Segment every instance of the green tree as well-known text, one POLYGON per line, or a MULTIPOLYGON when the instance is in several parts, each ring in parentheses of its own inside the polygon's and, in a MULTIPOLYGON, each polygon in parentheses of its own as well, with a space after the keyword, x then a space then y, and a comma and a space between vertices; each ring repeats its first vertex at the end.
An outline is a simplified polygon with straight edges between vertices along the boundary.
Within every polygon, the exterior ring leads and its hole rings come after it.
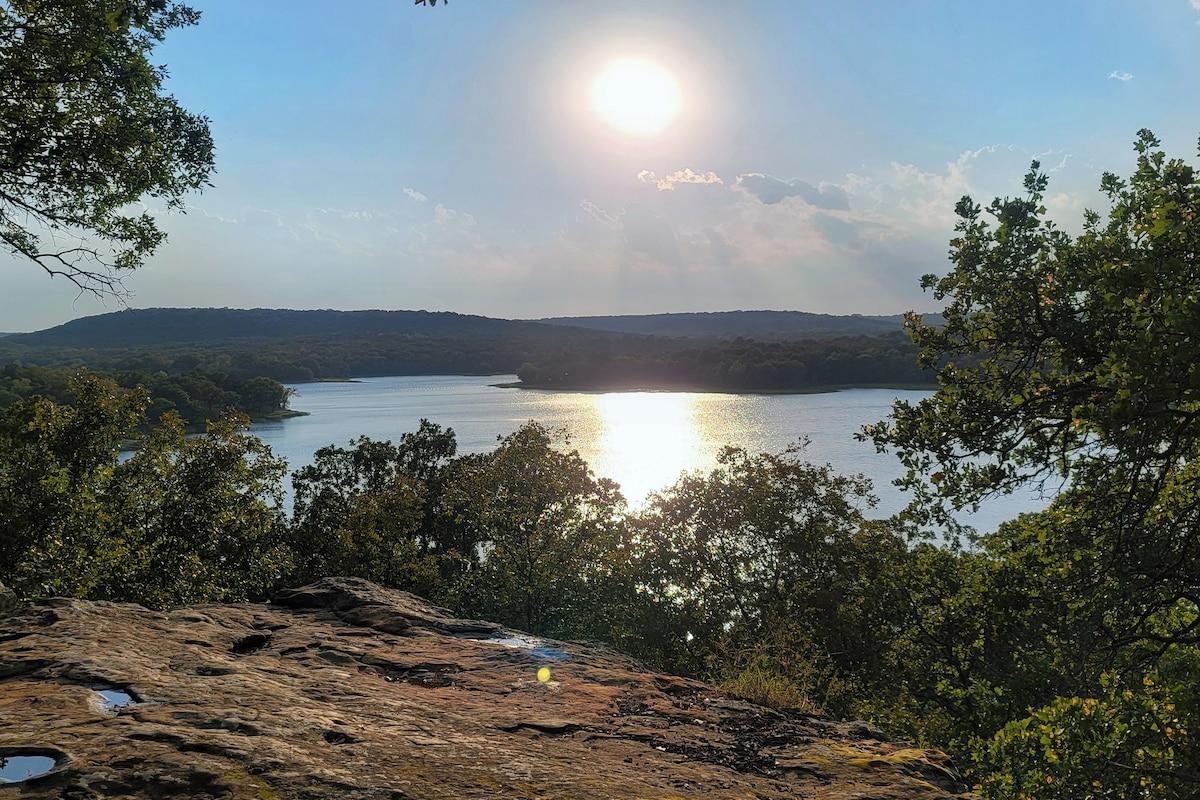
POLYGON ((720 676, 730 666, 749 665, 795 678, 802 673, 822 684, 796 687, 797 691, 825 699, 846 711, 856 685, 864 694, 879 681, 886 644, 906 619, 907 591, 897 580, 908 552, 904 541, 887 523, 867 520, 863 513, 875 503, 866 477, 837 475, 829 465, 819 466, 803 461, 799 445, 779 454, 752 455, 740 448, 726 447, 712 472, 684 475, 674 486, 654 496, 636 524, 636 547, 644 555, 638 574, 644 590, 677 619, 663 646, 665 659, 688 671, 706 669, 720 676), (773 652, 763 653, 762 643, 772 642, 773 652), (788 663, 805 661, 803 670, 788 663))
POLYGON ((467 541, 477 543, 480 564, 466 576, 462 601, 465 610, 537 633, 575 634, 596 630, 604 612, 599 601, 605 584, 627 555, 622 541, 624 500, 613 481, 595 477, 577 451, 559 450, 550 431, 532 421, 503 439, 492 453, 461 458, 453 480, 447 488, 447 500, 467 541))
POLYGON ((1183 797, 1194 784, 1195 760, 1155 732, 1163 713, 1194 721, 1198 702, 1186 672, 1171 665, 1196 663, 1200 614, 1200 297, 1196 289, 1200 275, 1200 183, 1192 166, 1164 154, 1156 137, 1143 129, 1136 140, 1137 169, 1128 181, 1105 173, 1100 186, 1112 205, 1106 219, 1088 210, 1081 235, 1073 237, 1049 222, 1042 200, 1048 183, 1035 161, 1021 198, 996 200, 986 209, 963 197, 949 275, 924 277, 923 285, 947 303, 942 326, 927 325, 913 315, 907 323, 926 367, 940 366, 938 393, 917 404, 898 403, 891 420, 866 431, 880 449, 895 449, 906 466, 917 521, 946 520, 946 508, 969 506, 1029 483, 1064 490, 1047 512, 1022 518, 980 541, 983 552, 953 579, 960 585, 950 603, 929 604, 923 624, 926 640, 949 637, 939 656, 926 651, 927 672, 944 674, 929 694, 955 716, 953 740, 961 744, 974 735, 986 792, 995 797, 1183 797), (934 624, 938 613, 960 618, 954 630, 934 624))
POLYGON ((259 376, 246 381, 240 388, 240 399, 238 404, 244 412, 253 416, 264 416, 287 410, 291 396, 295 393, 295 389, 286 388, 282 383, 270 378, 259 376))
POLYGON ((1200 495, 1196 490, 1200 459, 1200 263, 1200 184, 1192 167, 1164 156, 1152 134, 1142 130, 1137 143, 1138 169, 1128 182, 1106 173, 1100 185, 1113 204, 1105 225, 1097 213, 1087 211, 1084 234, 1074 239, 1047 221, 1041 202, 1047 179, 1034 168, 1026 178, 1027 197, 994 202, 988 210, 996 225, 989 225, 980 207, 965 197, 957 206, 961 219, 953 246, 954 271, 944 277, 927 276, 922 283, 948 302, 944 327, 926 326, 917 317, 908 321, 927 365, 948 361, 939 374, 940 390, 919 404, 898 403, 891 421, 869 430, 879 448, 895 448, 909 470, 904 482, 928 508, 940 501, 963 507, 1031 482, 1078 487, 1071 505, 1091 520, 1094 541, 1110 568, 1123 570, 1129 592, 1145 590, 1167 605, 1194 600, 1200 588, 1200 549, 1195 534, 1200 519, 1200 495))
POLYGON ((232 412, 219 420, 208 423, 204 436, 188 437, 178 415, 168 414, 154 427, 133 457, 116 467, 105 493, 104 509, 108 527, 97 557, 99 573, 88 596, 136 602, 152 607, 207 602, 233 602, 264 598, 291 569, 283 532, 281 483, 287 463, 273 455, 269 447, 249 433, 250 419, 232 412))
POLYGON ((99 292, 119 292, 122 272, 138 267, 166 237, 151 213, 130 211, 136 202, 149 197, 182 211, 184 193, 205 186, 213 169, 213 145, 207 118, 186 112, 164 89, 165 69, 150 63, 153 48, 172 29, 196 24, 199 12, 172 0, 123 0, 120 4, 98 0, 12 0, 0 7, 0 240, 11 253, 33 260, 51 275, 60 275, 83 289, 99 292))
POLYGON ((103 537, 105 490, 110 483, 121 443, 144 421, 145 391, 123 391, 110 381, 86 375, 71 381, 75 405, 61 404, 37 395, 12 404, 0 419, 0 555, 0 581, 24 596, 75 595, 89 591, 89 554, 99 548, 103 537))
POLYGON ((1069 800, 1094 800, 1098 798, 1192 798, 1200 781, 1200 752, 1195 733, 1200 722, 1194 677, 1200 668, 1196 650, 1189 651, 1183 660, 1173 659, 1163 665, 1170 674, 1149 673, 1132 680, 1113 673, 1101 675, 1098 697, 1060 697, 1024 718, 1009 722, 987 745, 980 758, 980 779, 989 796, 1011 800, 1043 796, 1069 800))
POLYGON ((418 431, 402 434, 399 445, 360 436, 349 449, 330 445, 317 451, 311 464, 297 471, 292 478, 296 494, 288 537, 295 561, 294 583, 331 575, 353 575, 421 594, 440 602, 449 602, 447 586, 453 585, 464 563, 449 525, 442 515, 441 498, 445 483, 445 472, 457 449, 453 432, 422 419, 418 431))
POLYGON ((945 276, 926 275, 921 284, 947 303, 943 325, 927 325, 911 314, 907 323, 926 367, 941 365, 937 395, 917 404, 899 403, 891 420, 867 431, 881 448, 895 448, 910 471, 905 483, 924 499, 942 497, 962 506, 1035 480, 1090 485, 1118 475, 1132 493, 1146 486, 1153 491, 1125 510, 1132 516, 1154 501, 1182 466, 1193 461, 1200 443, 1200 296, 1197 292, 1200 190, 1193 168, 1156 150, 1158 141, 1144 129, 1137 140, 1138 169, 1128 182, 1106 172, 1100 186, 1113 205, 1105 225, 1097 212, 1086 212, 1084 234, 1074 239, 1047 219, 1042 199, 1048 182, 1035 163, 1025 180, 1026 196, 994 201, 986 211, 965 196, 956 206, 960 219, 952 246, 953 270, 945 276))
POLYGON ((66 405, 38 396, 16 402, 0 418, 0 549, 0 580, 26 598, 65 596, 132 601, 156 607, 188 602, 235 601, 265 596, 288 570, 288 556, 282 540, 280 480, 287 466, 246 430, 249 421, 238 414, 210 424, 205 437, 188 438, 177 415, 168 415, 149 435, 138 452, 122 464, 117 457, 123 440, 136 434, 144 423, 145 391, 123 390, 110 380, 86 375, 73 380, 74 402, 66 405))

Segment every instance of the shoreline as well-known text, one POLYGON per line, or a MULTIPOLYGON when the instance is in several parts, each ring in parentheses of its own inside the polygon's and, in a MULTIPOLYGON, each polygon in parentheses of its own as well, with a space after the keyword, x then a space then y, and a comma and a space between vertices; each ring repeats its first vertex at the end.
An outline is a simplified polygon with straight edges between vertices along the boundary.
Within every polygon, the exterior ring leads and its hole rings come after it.
MULTIPOLYGON (((309 416, 311 412, 288 409, 267 415, 251 418, 251 425, 249 430, 253 432, 253 426, 260 423, 281 422, 291 418, 309 416)), ((144 437, 123 439, 117 451, 122 452, 135 452, 141 448, 144 442, 144 437)), ((185 434, 190 437, 205 434, 207 425, 207 421, 204 425, 189 424, 184 426, 185 434)))
POLYGON ((733 389, 704 386, 676 386, 646 385, 599 387, 576 387, 525 383, 516 381, 488 385, 495 388, 505 388, 554 392, 582 393, 587 394, 651 392, 658 393, 704 393, 734 395, 784 395, 823 394, 858 389, 889 389, 901 391, 937 391, 938 384, 899 383, 869 384, 843 384, 825 385, 792 389, 733 389))

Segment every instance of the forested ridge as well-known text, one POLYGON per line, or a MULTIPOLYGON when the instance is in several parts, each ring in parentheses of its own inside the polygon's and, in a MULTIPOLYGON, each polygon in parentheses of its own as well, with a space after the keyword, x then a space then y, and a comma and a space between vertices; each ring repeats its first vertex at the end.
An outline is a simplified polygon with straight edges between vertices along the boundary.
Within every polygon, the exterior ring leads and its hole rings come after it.
POLYGON ((835 315, 795 311, 745 310, 741 311, 703 312, 544 318, 536 321, 606 331, 660 335, 677 337, 724 338, 742 337, 771 340, 837 336, 879 336, 893 334, 903 330, 903 316, 835 315))
MULTIPOLYGON (((698 339, 591 330, 578 327, 440 313, 368 311, 364 312, 208 309, 147 309, 83 318, 45 331, 0 338, 0 362, 51 367, 85 366, 110 372, 178 373, 196 371, 248 379, 261 376, 284 382, 390 375, 443 374, 518 374, 524 384, 541 388, 681 388, 726 391, 799 391, 843 385, 888 385, 933 384, 934 373, 916 366, 917 349, 900 328, 886 335, 818 336, 780 340, 754 340, 727 333, 745 328, 738 321, 745 312, 716 315, 723 322, 706 326, 709 335, 698 339)), ((865 318, 839 317, 851 329, 865 318)))
POLYGON ((698 337, 717 339, 744 336, 768 339, 893 334, 903 331, 903 316, 884 317, 815 314, 795 311, 749 311, 551 318, 536 320, 511 320, 445 312, 368 310, 354 311, 318 310, 198 308, 152 308, 126 310, 77 319, 39 332, 16 334, 14 341, 36 348, 93 346, 102 349, 210 342, 237 339, 277 339, 355 335, 478 336, 545 333, 571 336, 579 333, 563 329, 582 328, 606 333, 698 337))
POLYGON ((492 336, 545 330, 540 323, 443 312, 367 310, 356 311, 270 309, 189 308, 132 309, 81 318, 39 332, 16 335, 11 343, 27 343, 36 347, 77 347, 84 343, 100 349, 206 343, 240 339, 285 340, 297 337, 317 337, 395 335, 426 336, 492 336))

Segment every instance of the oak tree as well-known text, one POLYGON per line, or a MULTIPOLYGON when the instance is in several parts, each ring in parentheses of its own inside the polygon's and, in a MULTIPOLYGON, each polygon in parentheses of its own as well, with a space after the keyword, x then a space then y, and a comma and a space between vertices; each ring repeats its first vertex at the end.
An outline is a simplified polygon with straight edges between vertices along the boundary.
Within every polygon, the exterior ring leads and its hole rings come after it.
POLYGON ((0 6, 0 241, 11 254, 34 261, 52 276, 62 276, 83 290, 120 294, 122 274, 141 265, 166 237, 152 212, 137 205, 146 201, 160 203, 168 210, 182 210, 185 193, 206 186, 213 169, 213 143, 207 118, 184 110, 164 88, 166 69, 151 62, 154 48, 170 30, 196 24, 200 13, 175 0, 12 0, 0 6))
POLYGON ((1153 133, 1143 129, 1135 142, 1137 169, 1128 180, 1106 172, 1099 185, 1112 206, 1106 215, 1087 211, 1081 235, 1071 236, 1048 219, 1044 201, 1048 180, 1035 161, 1021 197, 997 199, 985 209, 964 196, 948 275, 924 277, 923 285, 947 303, 940 326, 911 315, 907 324, 927 367, 939 367, 939 390, 927 400, 897 404, 891 419, 865 431, 880 449, 895 449, 908 470, 902 483, 915 492, 917 520, 945 520, 947 512, 1033 482, 1060 492, 1047 511, 1023 517, 980 539, 974 574, 963 573, 952 601, 931 605, 918 640, 951 642, 926 672, 942 675, 930 693, 957 716, 958 743, 971 738, 986 795, 1001 798, 1133 796, 1171 798, 1193 795, 1198 766, 1185 734, 1200 713, 1193 684, 1200 644, 1200 221, 1200 181, 1193 166, 1165 155, 1153 133), (963 621, 951 628, 935 619, 949 610, 963 621))

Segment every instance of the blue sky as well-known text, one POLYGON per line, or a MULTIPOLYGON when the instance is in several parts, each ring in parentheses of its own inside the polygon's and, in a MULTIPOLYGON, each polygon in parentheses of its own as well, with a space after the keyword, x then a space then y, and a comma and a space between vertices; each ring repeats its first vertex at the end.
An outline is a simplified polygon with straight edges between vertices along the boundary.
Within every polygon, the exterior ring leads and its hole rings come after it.
MULTIPOLYGON (((918 286, 920 274, 946 271, 955 200, 1017 193, 1029 161, 1038 157, 1052 176, 1047 206, 1064 227, 1077 228, 1084 207, 1104 208, 1095 190, 1102 171, 1131 172, 1135 131, 1149 126, 1172 154, 1195 161, 1200 118, 1200 0, 1010 2, 729 0, 457 0, 428 9, 403 0, 363 0, 342 4, 301 0, 195 0, 204 17, 196 28, 172 32, 155 57, 171 69, 170 89, 188 109, 211 116, 219 166, 211 189, 190 197, 187 214, 162 217, 170 239, 146 267, 126 278, 130 307, 189 306, 429 309, 509 317, 765 308, 837 313, 889 313, 937 308, 918 286), (606 66, 623 57, 652 62, 676 80, 682 100, 680 113, 657 135, 632 135, 615 128, 591 106, 591 88, 606 66)), ((34 330, 122 306, 82 295, 27 263, 0 256, 0 330, 34 330)))

